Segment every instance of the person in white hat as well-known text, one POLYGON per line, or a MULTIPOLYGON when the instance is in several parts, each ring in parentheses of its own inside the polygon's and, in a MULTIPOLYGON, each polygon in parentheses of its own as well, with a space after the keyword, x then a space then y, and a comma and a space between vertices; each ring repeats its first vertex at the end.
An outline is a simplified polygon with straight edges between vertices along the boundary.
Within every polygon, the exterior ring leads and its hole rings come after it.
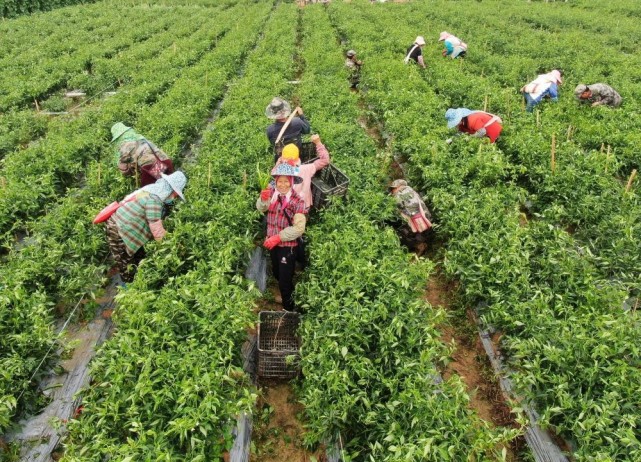
POLYGON ((425 39, 421 36, 417 36, 414 43, 407 48, 406 57, 405 55, 404 63, 407 64, 411 61, 413 61, 419 65, 424 69, 426 68, 423 57, 422 52, 422 48, 425 44, 425 39))
POLYGON ((118 270, 124 282, 131 282, 135 273, 135 268, 144 256, 144 245, 151 240, 162 240, 166 233, 162 220, 164 206, 171 204, 175 198, 179 197, 184 200, 183 190, 186 184, 187 180, 183 172, 178 171, 170 175, 161 174, 161 178, 154 183, 133 192, 122 201, 121 205, 106 222, 106 231, 109 248, 118 270))
POLYGON ((266 133, 270 143, 274 148, 279 135, 283 131, 279 141, 278 152, 274 159, 276 161, 283 147, 287 144, 294 143, 302 150, 302 134, 309 134, 311 131, 311 127, 304 115, 301 107, 295 107, 294 112, 298 115, 292 118, 288 126, 283 130, 284 125, 292 112, 290 104, 281 98, 275 97, 266 108, 265 114, 268 119, 275 120, 272 124, 267 127, 266 133))
POLYGON ((541 74, 533 81, 521 88, 521 91, 527 104, 526 109, 527 112, 532 112, 534 107, 540 103, 545 98, 549 98, 553 101, 558 101, 558 86, 562 84, 562 78, 560 70, 553 70, 546 74, 541 74))
POLYGON ((574 93, 576 98, 583 103, 590 103, 592 107, 603 105, 606 105, 612 107, 618 107, 622 104, 622 99, 619 93, 610 86, 602 83, 596 83, 590 85, 580 84, 576 87, 574 93))
POLYGON ((360 81, 360 73, 361 67, 363 63, 356 58, 356 53, 353 49, 346 52, 346 56, 345 65, 350 73, 349 81, 352 89, 356 89, 360 81))
POLYGON ((112 138, 111 143, 114 143, 114 148, 115 160, 120 171, 124 176, 135 177, 139 179, 141 187, 152 184, 159 178, 161 173, 169 174, 174 171, 173 163, 167 154, 134 130, 121 122, 117 122, 111 128, 112 138))
POLYGON ((286 162, 277 164, 271 173, 276 186, 267 188, 261 192, 256 204, 256 208, 263 213, 267 212, 267 237, 263 244, 270 251, 272 264, 272 273, 278 282, 284 309, 291 311, 296 310, 293 298, 294 286, 294 273, 297 261, 303 262, 305 258, 302 237, 305 230, 306 220, 306 210, 304 201, 293 188, 294 184, 300 184, 302 180, 296 167, 286 162))
POLYGON ((449 56, 453 59, 460 57, 465 57, 467 50, 467 44, 455 36, 446 31, 440 33, 439 41, 444 41, 445 48, 442 52, 443 57, 449 56))

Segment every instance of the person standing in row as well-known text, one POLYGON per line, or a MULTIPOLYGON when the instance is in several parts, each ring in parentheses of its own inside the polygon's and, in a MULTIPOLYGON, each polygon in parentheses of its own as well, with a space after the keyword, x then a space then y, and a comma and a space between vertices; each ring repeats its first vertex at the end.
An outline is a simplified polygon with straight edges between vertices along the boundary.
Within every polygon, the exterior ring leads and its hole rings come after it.
POLYGON ((350 73, 349 78, 351 89, 356 89, 360 81, 360 73, 362 62, 356 58, 356 53, 353 49, 346 52, 346 56, 345 65, 350 73))
POLYGON ((183 190, 187 181, 186 177, 180 170, 170 175, 163 175, 154 183, 135 191, 124 199, 120 206, 106 222, 106 233, 110 251, 123 281, 132 282, 138 263, 145 257, 144 244, 153 239, 159 241, 163 239, 166 233, 162 220, 163 207, 172 203, 175 198, 179 197, 184 200, 183 190))
POLYGON ((447 127, 450 129, 456 127, 460 133, 466 133, 476 137, 488 137, 493 144, 499 136, 502 130, 502 119, 496 115, 481 111, 473 111, 466 108, 450 108, 445 112, 445 117, 447 121, 447 127))
POLYGON ((294 288, 294 274, 297 260, 302 257, 296 253, 301 250, 299 240, 305 231, 306 219, 305 203, 293 188, 294 184, 302 182, 296 168, 285 162, 276 165, 271 173, 275 183, 275 188, 267 188, 262 191, 256 203, 256 208, 263 213, 267 212, 267 237, 263 244, 266 249, 270 250, 273 275, 278 282, 284 310, 296 311, 293 296, 294 288))
POLYGON ((526 109, 527 112, 532 112, 535 106, 539 104, 544 98, 549 98, 556 102, 558 99, 558 86, 562 84, 561 72, 557 70, 553 70, 546 74, 541 74, 533 81, 521 88, 521 91, 527 104, 526 109))
POLYGON ((141 186, 146 186, 153 183, 160 178, 161 173, 168 174, 173 173, 174 169, 173 164, 168 155, 133 129, 120 122, 118 122, 111 127, 112 138, 111 142, 115 144, 115 160, 120 171, 125 176, 134 176, 139 179, 141 186))
POLYGON ((302 178, 302 182, 293 186, 294 189, 304 201, 306 210, 310 209, 313 203, 313 197, 311 189, 311 183, 312 177, 330 163, 330 156, 328 151, 322 142, 318 134, 311 135, 311 141, 315 146, 317 158, 313 162, 301 165, 299 148, 294 144, 288 144, 283 148, 282 155, 277 163, 288 163, 298 169, 298 175, 302 178))
POLYGON ((414 43, 408 47, 404 62, 406 65, 412 60, 424 69, 427 68, 426 67, 422 53, 422 47, 425 46, 425 39, 421 36, 417 36, 414 43))
POLYGON ((272 146, 274 146, 276 151, 276 161, 284 145, 292 143, 298 146, 302 150, 302 134, 309 134, 311 130, 310 124, 304 116, 302 108, 296 107, 293 111, 298 115, 294 117, 283 131, 284 126, 292 112, 290 104, 281 98, 275 97, 266 108, 265 114, 268 119, 275 120, 272 124, 267 127, 266 134, 272 146), (275 145, 278 140, 278 146, 275 145))
POLYGON ((589 85, 579 84, 574 91, 575 96, 581 103, 591 103, 591 106, 594 107, 602 105, 606 105, 612 107, 618 107, 622 104, 622 99, 619 93, 610 86, 602 83, 594 83, 596 84, 589 85))
POLYGON ((462 41, 458 38, 451 34, 445 31, 440 33, 439 41, 444 41, 445 48, 442 52, 443 57, 449 56, 453 59, 460 57, 462 58, 465 57, 468 48, 467 44, 462 41))

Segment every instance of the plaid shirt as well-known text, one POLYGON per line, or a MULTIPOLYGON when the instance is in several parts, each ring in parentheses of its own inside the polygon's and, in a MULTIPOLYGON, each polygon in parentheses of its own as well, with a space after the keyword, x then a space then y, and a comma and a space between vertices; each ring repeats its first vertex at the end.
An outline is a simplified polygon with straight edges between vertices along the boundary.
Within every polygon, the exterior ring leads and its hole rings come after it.
MULTIPOLYGON (((289 216, 292 223, 293 223, 294 215, 298 213, 304 214, 306 209, 304 201, 300 197, 295 191, 292 191, 289 201, 283 210, 280 200, 275 209, 268 212, 267 217, 267 237, 270 237, 274 236, 284 229, 290 226, 290 223, 284 214, 285 212, 289 216)), ((278 246, 285 247, 293 247, 297 245, 297 240, 282 242, 278 246)))
POLYGON ((134 200, 127 202, 116 211, 113 216, 118 228, 119 234, 123 241, 127 249, 128 255, 133 255, 147 242, 153 239, 153 235, 149 226, 149 222, 153 222, 161 219, 162 215, 163 204, 158 197, 147 192, 139 192, 134 200))

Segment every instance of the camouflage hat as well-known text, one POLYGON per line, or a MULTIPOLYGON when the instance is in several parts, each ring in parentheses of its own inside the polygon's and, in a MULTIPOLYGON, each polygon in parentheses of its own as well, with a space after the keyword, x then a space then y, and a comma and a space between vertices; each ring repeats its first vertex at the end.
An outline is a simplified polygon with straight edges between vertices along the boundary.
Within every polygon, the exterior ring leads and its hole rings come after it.
POLYGON ((584 92, 589 90, 589 87, 587 85, 583 84, 578 84, 580 85, 577 85, 574 91, 575 96, 578 98, 580 98, 580 97, 584 92))
POLYGON ((389 185, 389 189, 395 189, 404 186, 408 186, 406 180, 400 179, 396 179, 398 180, 395 180, 389 185))
POLYGON ((281 98, 275 97, 266 108, 265 113, 266 117, 270 119, 279 119, 288 117, 291 113, 291 107, 289 103, 281 98))
POLYGON ((355 50, 349 50, 346 52, 346 56, 349 57, 354 57, 356 54, 355 50))

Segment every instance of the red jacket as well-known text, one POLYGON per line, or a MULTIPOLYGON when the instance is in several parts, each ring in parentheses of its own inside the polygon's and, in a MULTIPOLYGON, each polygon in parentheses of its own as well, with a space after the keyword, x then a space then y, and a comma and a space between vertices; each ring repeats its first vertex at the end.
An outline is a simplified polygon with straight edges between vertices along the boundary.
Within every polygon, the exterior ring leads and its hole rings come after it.
MULTIPOLYGON (((460 131, 465 133, 474 134, 483 127, 494 115, 478 111, 480 112, 475 112, 467 116, 467 127, 464 127, 462 122, 458 127, 460 131)), ((502 130, 502 125, 497 121, 485 128, 486 132, 486 135, 490 140, 492 144, 499 136, 502 130)))

